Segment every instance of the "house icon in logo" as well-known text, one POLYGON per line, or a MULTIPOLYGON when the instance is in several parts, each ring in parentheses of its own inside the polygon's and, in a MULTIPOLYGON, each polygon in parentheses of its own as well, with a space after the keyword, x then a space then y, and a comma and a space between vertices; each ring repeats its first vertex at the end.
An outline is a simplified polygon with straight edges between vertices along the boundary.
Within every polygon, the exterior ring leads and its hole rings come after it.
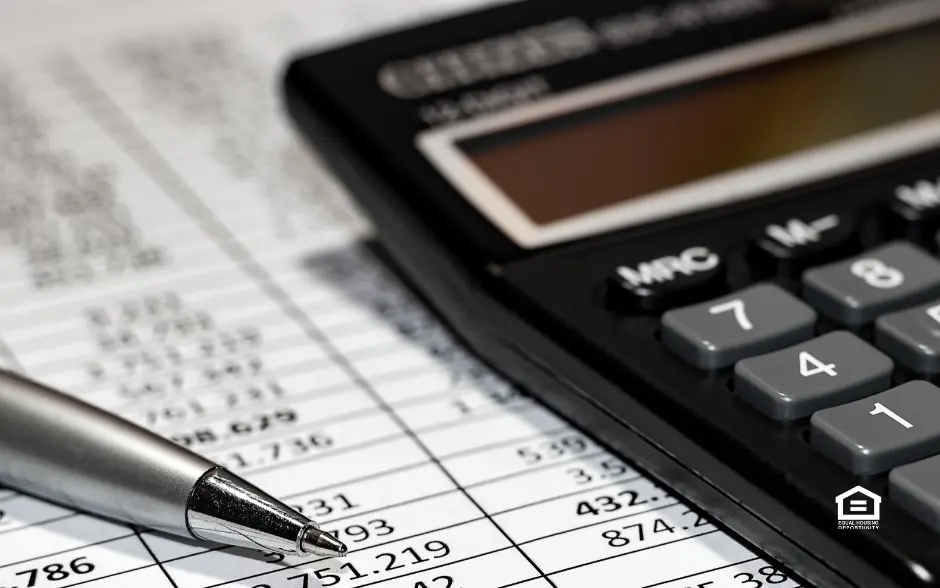
POLYGON ((838 506, 838 521, 878 521, 880 517, 880 505, 883 498, 861 486, 857 486, 837 496, 835 500, 838 506))

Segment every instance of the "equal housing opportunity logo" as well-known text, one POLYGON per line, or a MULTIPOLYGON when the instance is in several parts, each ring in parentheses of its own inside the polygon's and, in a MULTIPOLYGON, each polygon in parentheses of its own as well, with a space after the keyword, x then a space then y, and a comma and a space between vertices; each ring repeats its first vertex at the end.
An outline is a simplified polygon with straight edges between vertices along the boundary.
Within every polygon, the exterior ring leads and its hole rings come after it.
POLYGON ((875 530, 879 528, 881 497, 875 493, 861 486, 857 486, 837 496, 835 500, 838 507, 838 529, 846 529, 875 530))

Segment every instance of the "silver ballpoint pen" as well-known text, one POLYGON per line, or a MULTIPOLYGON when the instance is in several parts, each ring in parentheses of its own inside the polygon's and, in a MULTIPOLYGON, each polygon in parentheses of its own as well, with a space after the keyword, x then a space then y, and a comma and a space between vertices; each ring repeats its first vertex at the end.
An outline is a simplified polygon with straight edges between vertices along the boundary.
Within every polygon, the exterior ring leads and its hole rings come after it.
POLYGON ((347 552, 344 544, 320 529, 317 524, 222 467, 135 424, 11 372, 0 370, 0 484, 79 510, 185 537, 299 556, 342 556, 347 552))

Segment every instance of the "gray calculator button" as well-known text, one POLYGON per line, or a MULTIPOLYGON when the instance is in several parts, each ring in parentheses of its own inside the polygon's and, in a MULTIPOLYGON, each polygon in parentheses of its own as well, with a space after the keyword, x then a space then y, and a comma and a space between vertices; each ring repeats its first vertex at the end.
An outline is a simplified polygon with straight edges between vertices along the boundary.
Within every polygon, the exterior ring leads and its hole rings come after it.
POLYGON ((895 242, 867 252, 859 256, 808 270, 803 275, 804 297, 823 314, 845 325, 858 326, 871 322, 881 314, 926 301, 940 294, 940 262, 919 248, 905 242, 895 242))
POLYGON ((920 373, 927 374, 940 373, 940 299, 929 304, 880 317, 876 322, 875 343, 900 363, 920 373))
POLYGON ((669 311, 662 316, 663 342, 676 353, 696 366, 705 369, 716 369, 732 365, 742 358, 771 351, 812 337, 816 318, 815 312, 807 305, 777 286, 770 284, 759 284, 730 295, 704 303, 669 311))
POLYGON ((884 392, 848 404, 819 411, 811 419, 811 443, 813 447, 853 473, 866 475, 879 473, 897 466, 940 453, 940 395, 940 389, 925 381, 912 381, 884 392))
POLYGON ((894 469, 889 475, 889 496, 891 501, 899 505, 912 514, 918 519, 935 530, 940 531, 940 456, 934 456, 923 460, 894 469))
POLYGON ((837 331, 788 348, 738 362, 735 367, 735 393, 759 410, 772 418, 783 421, 804 418, 819 410, 863 398, 889 388, 893 363, 888 357, 854 335, 844 331, 837 331))

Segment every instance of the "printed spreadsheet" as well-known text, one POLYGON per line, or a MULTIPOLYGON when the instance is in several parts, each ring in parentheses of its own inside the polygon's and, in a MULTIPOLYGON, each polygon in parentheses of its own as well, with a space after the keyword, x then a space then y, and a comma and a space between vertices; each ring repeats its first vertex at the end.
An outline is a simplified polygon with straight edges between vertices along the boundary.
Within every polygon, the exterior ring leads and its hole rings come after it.
POLYGON ((95 588, 153 587, 346 588, 662 587, 677 588, 795 586, 781 571, 474 360, 381 263, 364 222, 332 178, 292 131, 278 104, 278 78, 290 52, 468 6, 466 2, 338 1, 165 3, 134 8, 117 2, 21 3, 0 31, 0 244, 0 354, 3 364, 151 428, 219 462, 318 521, 351 547, 348 558, 306 560, 182 540, 84 515, 0 488, 0 588, 88 586, 95 588))

